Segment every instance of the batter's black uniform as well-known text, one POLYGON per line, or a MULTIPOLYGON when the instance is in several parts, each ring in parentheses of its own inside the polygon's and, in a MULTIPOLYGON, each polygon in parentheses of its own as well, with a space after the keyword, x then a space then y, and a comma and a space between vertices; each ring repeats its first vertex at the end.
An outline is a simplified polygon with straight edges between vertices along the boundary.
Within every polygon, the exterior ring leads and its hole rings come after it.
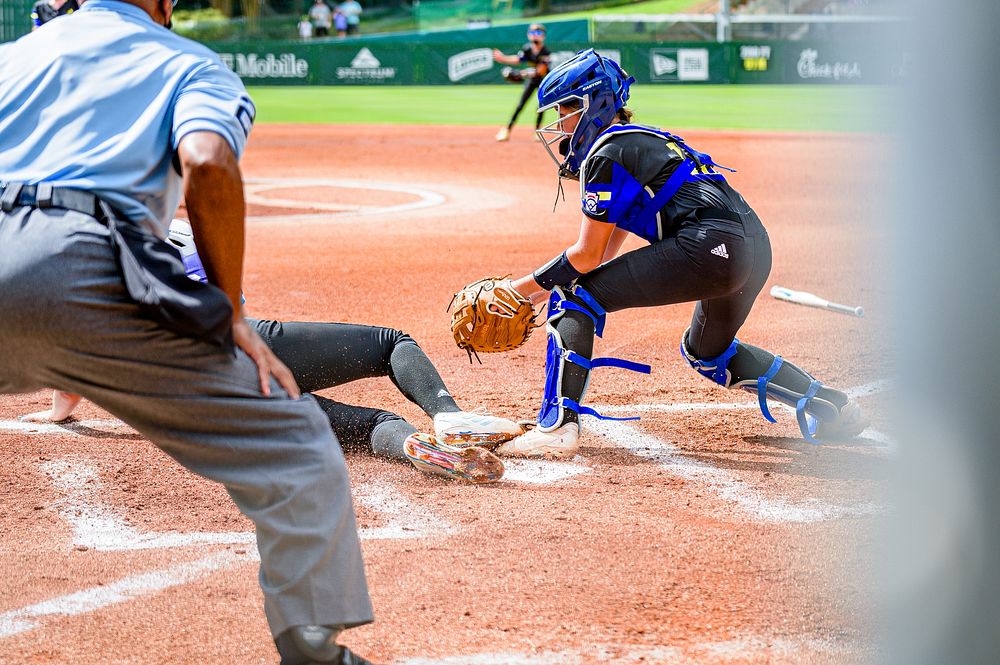
MULTIPOLYGON (((620 256, 582 276, 577 282, 608 312, 638 307, 649 307, 694 301, 696 305, 685 345, 690 355, 699 360, 715 359, 731 345, 770 273, 772 258, 769 237, 758 215, 732 186, 710 168, 705 170, 705 179, 686 182, 645 226, 636 222, 634 210, 660 188, 689 155, 657 134, 638 132, 618 132, 595 145, 581 169, 583 214, 593 220, 614 224, 644 238, 651 244, 620 256)), ((554 323, 567 347, 589 359, 593 355, 594 321, 580 312, 568 311, 554 323)), ((729 364, 731 385, 763 375, 775 359, 771 353, 743 342, 729 364)), ((773 381, 804 394, 813 378, 786 360, 773 381)), ((580 402, 588 372, 575 364, 564 366, 563 395, 580 402)), ((817 395, 841 407, 848 402, 846 395, 824 386, 817 395)), ((578 414, 566 409, 566 420, 576 420, 578 414)), ((566 297, 581 303, 572 293, 566 297)))
MULTIPOLYGON (((522 94, 507 127, 511 130, 527 102, 534 94, 540 85, 542 80, 548 72, 551 59, 551 53, 547 47, 543 45, 537 53, 533 50, 531 43, 527 43, 522 48, 518 55, 521 64, 534 67, 535 72, 533 76, 526 77, 522 94)), ((541 126, 542 114, 536 114, 536 129, 541 126)))

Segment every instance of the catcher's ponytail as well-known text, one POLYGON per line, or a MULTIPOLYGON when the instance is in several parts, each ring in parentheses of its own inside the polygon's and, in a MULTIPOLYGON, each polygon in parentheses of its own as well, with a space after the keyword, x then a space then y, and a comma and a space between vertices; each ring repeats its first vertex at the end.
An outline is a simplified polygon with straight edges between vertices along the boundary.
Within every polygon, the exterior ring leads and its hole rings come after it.
POLYGON ((624 107, 618 110, 617 115, 620 122, 624 124, 630 124, 634 116, 634 111, 624 107))

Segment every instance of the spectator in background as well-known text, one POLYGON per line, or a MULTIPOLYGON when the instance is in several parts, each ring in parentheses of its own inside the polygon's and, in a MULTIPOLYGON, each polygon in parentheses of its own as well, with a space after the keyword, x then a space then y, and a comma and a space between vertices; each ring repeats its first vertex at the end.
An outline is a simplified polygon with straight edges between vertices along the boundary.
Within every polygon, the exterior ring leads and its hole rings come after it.
POLYGON ((359 34, 360 17, 363 11, 361 4, 356 0, 346 0, 339 5, 339 10, 346 16, 347 22, 347 35, 355 35, 359 34))
POLYGON ((303 15, 298 25, 298 34, 302 40, 308 40, 312 37, 313 31, 313 27, 308 15, 303 15))
POLYGON ((316 0, 310 9, 308 14, 313 26, 313 34, 317 37, 323 37, 328 36, 332 22, 332 13, 330 7, 322 0, 316 0))
POLYGON ((337 7, 334 11, 334 27, 338 38, 345 38, 347 35, 349 26, 347 16, 337 7))

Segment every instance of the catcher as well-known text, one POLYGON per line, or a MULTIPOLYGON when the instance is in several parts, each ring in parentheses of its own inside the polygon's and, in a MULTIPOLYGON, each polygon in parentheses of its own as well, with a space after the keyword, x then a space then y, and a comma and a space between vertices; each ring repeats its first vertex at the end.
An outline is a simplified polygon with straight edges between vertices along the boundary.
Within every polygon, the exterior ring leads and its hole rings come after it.
MULTIPOLYGON (((493 49, 493 59, 497 62, 508 66, 503 68, 502 74, 505 79, 511 82, 524 84, 522 95, 507 126, 498 131, 495 138, 500 142, 509 140, 510 132, 522 110, 548 72, 551 54, 548 48, 544 45, 546 33, 544 25, 535 23, 530 25, 527 34, 529 40, 517 55, 506 55, 497 49, 493 49), (514 69, 520 65, 521 69, 514 69)), ((541 126, 542 112, 538 113, 535 124, 536 130, 541 126)))
MULTIPOLYGON (((397 414, 379 409, 346 404, 317 395, 313 395, 328 418, 336 436, 344 447, 369 448, 377 455, 410 462, 421 471, 476 483, 492 482, 500 479, 504 471, 502 462, 479 445, 492 445, 521 433, 522 429, 512 421, 481 413, 461 411, 428 357, 408 334, 389 328, 338 323, 302 323, 247 319, 267 345, 291 371, 300 389, 309 392, 330 388, 363 378, 387 375, 406 398, 418 405, 433 421, 435 435, 418 434, 416 428, 397 414)), ((190 225, 182 220, 173 220, 168 241, 180 250, 189 277, 203 282, 207 278, 194 244, 190 225)), ((81 398, 77 395, 54 390, 52 409, 23 416, 22 420, 38 422, 61 422, 69 419, 81 398)))
MULTIPOLYGON (((560 118, 538 132, 563 177, 581 181, 582 222, 578 242, 531 274, 503 285, 510 299, 524 305, 549 291, 544 393, 536 427, 496 449, 500 455, 558 458, 572 456, 578 448, 580 413, 605 418, 581 403, 592 368, 611 366, 648 373, 650 367, 617 359, 592 357, 594 336, 603 334, 607 312, 696 301, 692 323, 680 341, 680 354, 696 372, 727 388, 742 388, 755 394, 765 418, 773 422, 766 399, 774 399, 794 407, 803 436, 808 440, 850 438, 860 433, 868 424, 858 404, 841 391, 828 387, 794 364, 735 338, 772 267, 769 238, 758 216, 737 191, 730 186, 711 157, 692 148, 679 137, 657 129, 631 124, 632 114, 625 106, 633 80, 617 63, 589 49, 554 69, 539 88, 539 110, 556 109, 560 118), (650 245, 615 258, 629 232, 645 239, 650 245)), ((477 349, 491 336, 477 327, 498 325, 505 340, 513 335, 502 330, 512 319, 494 315, 494 308, 467 305, 452 319, 457 338, 477 349)), ((475 288, 462 302, 474 301, 475 288)))

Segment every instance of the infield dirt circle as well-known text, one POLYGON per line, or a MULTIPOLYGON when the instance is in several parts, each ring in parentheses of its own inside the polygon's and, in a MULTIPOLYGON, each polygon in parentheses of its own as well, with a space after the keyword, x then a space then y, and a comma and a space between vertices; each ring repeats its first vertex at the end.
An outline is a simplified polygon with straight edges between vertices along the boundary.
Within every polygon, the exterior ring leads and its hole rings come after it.
MULTIPOLYGON (((879 283, 878 246, 886 240, 873 210, 880 153, 869 136, 681 132, 692 145, 739 171, 729 179, 763 217, 775 248, 773 273, 740 337, 788 357, 830 384, 854 390, 873 418, 873 428, 853 444, 812 446, 800 438, 793 414, 776 408, 777 426, 763 420, 751 395, 723 390, 693 372, 678 355, 678 342, 692 315, 690 304, 612 314, 596 352, 653 364, 651 377, 610 369, 595 372, 586 400, 619 415, 641 414, 641 421, 609 424, 588 420, 579 457, 566 463, 510 463, 507 480, 491 487, 463 486, 358 452, 348 456, 377 622, 344 635, 349 645, 379 663, 459 665, 597 663, 840 663, 867 660, 877 651, 871 603, 872 542, 886 504, 881 492, 894 450, 885 434, 884 289, 879 283), (867 318, 857 319, 771 300, 766 294, 774 283, 866 308, 867 318)), ((541 397, 544 337, 540 331, 521 349, 473 365, 451 340, 445 306, 458 287, 486 274, 525 274, 573 242, 579 222, 578 192, 571 186, 554 214, 555 166, 524 130, 508 144, 493 143, 491 128, 261 126, 255 130, 243 163, 250 203, 245 288, 251 313, 264 318, 370 323, 403 329, 425 349, 464 408, 482 407, 515 418, 532 418, 541 397)), ((0 530, 0 663, 275 663, 256 579, 252 530, 220 488, 185 472, 147 441, 89 404, 73 425, 29 428, 16 417, 45 407, 48 397, 41 393, 0 398, 0 530)), ((329 392, 338 400, 396 410, 424 431, 430 422, 385 379, 358 382, 329 392)))

